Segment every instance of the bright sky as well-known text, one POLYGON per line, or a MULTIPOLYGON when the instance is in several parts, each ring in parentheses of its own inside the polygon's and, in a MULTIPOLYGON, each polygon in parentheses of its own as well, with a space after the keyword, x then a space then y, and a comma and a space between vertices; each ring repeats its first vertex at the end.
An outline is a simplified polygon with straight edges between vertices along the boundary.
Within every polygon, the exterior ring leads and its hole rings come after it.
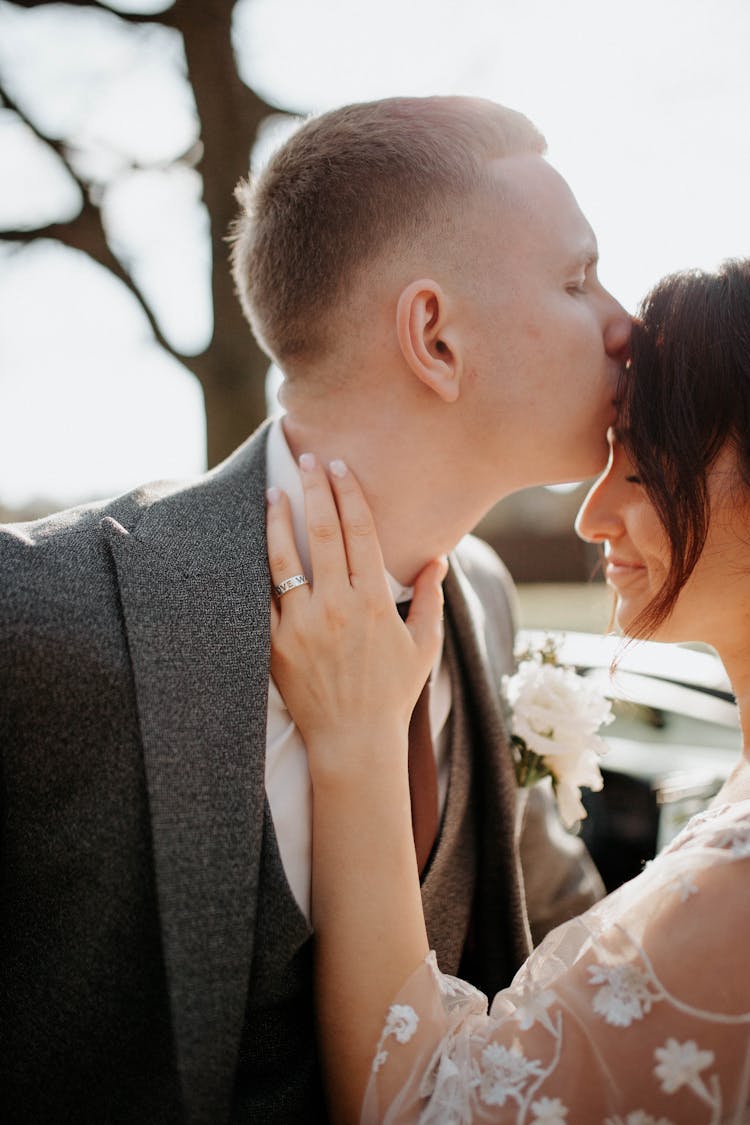
MULTIPOLYGON (((724 257, 750 255, 750 66, 750 4, 741 0, 499 0, 315 0, 240 0, 235 29, 243 74, 269 101, 310 112, 353 100, 397 94, 463 93, 491 97, 526 112, 549 138, 549 158, 568 179, 599 237, 602 280, 631 309, 655 278, 678 267, 714 265, 724 257)), ((60 503, 119 491, 147 478, 199 472, 205 456, 201 396, 192 376, 152 344, 147 324, 129 293, 82 256, 44 244, 0 255, 0 503, 20 504, 37 495, 51 496, 60 503)), ((56 6, 22 10, 0 0, 0 69, 15 100, 33 105, 40 124, 57 136, 74 132, 83 151, 80 164, 106 182, 136 155, 141 164, 160 164, 190 144, 195 132, 191 95, 181 75, 180 40, 158 27, 136 41, 116 35, 115 18, 90 11, 76 27, 59 20, 56 6), (106 137, 106 157, 96 152, 106 137)), ((170 173, 157 169, 122 176, 104 193, 107 222, 152 296, 165 334, 187 353, 200 350, 211 328, 205 278, 206 246, 199 177, 187 170, 170 173)), ((10 224, 41 222, 76 211, 78 189, 6 111, 0 111, 0 139, 7 171, 0 181, 0 221, 10 224)))

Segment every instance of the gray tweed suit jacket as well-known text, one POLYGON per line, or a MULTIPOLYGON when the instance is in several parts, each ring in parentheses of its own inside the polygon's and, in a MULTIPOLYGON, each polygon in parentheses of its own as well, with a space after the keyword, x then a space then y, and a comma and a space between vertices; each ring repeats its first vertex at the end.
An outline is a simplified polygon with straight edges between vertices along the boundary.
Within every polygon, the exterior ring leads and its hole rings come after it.
MULTIPOLYGON (((221 466, 194 482, 151 485, 115 500, 0 530, 0 1120, 11 1122, 221 1122, 227 1120, 252 960, 263 819, 270 592, 265 535, 265 431, 264 427, 221 466)), ((497 968, 505 976, 525 954, 528 932, 519 861, 513 838, 514 789, 496 697, 497 678, 510 667, 513 629, 507 575, 490 549, 469 540, 455 553, 445 597, 476 692, 494 792, 506 812, 482 828, 484 912, 504 916, 511 936, 511 965, 497 968)), ((527 827, 524 848, 536 880, 532 910, 545 929, 589 904, 599 888, 581 849, 556 833, 548 809, 538 809, 527 827)), ((485 986, 504 984, 490 973, 485 986)))

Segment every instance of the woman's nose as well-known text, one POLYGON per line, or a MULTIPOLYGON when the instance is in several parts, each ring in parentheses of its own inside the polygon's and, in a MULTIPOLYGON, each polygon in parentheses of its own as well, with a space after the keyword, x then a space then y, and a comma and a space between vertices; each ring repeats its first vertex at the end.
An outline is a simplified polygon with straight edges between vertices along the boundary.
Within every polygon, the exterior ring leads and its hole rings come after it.
POLYGON ((575 529, 579 537, 587 542, 598 543, 616 539, 623 531, 622 521, 614 505, 608 480, 608 471, 593 485, 583 502, 576 518, 575 529))

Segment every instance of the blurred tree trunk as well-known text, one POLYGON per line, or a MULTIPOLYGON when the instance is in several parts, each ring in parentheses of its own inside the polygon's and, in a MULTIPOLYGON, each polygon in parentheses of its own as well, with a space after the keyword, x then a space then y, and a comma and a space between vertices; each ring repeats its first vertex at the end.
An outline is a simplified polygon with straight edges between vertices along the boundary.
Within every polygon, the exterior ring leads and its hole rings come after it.
POLYGON ((201 124, 203 154, 199 167, 203 175, 204 199, 210 216, 213 266, 212 281, 214 332, 210 347, 191 364, 203 388, 206 403, 208 463, 212 466, 235 448, 266 416, 265 377, 270 362, 254 340, 235 295, 228 264, 227 230, 236 212, 233 190, 240 177, 247 175, 251 147, 261 122, 273 110, 243 83, 237 73, 231 43, 231 16, 233 3, 224 0, 178 0, 169 14, 171 23, 183 33, 189 72, 201 124))
MULTIPOLYGON (((22 243, 37 237, 51 237, 85 252, 116 275, 135 294, 147 316, 159 344, 193 372, 203 388, 206 412, 208 464, 213 467, 253 431, 266 415, 265 382, 269 361, 255 342, 235 296, 228 263, 227 231, 236 211, 233 192, 239 178, 247 175, 251 150, 262 120, 271 113, 285 112, 266 103, 239 79, 230 37, 234 0, 178 0, 170 9, 157 15, 125 14, 95 0, 67 0, 71 7, 103 8, 129 23, 162 23, 181 32, 200 123, 202 151, 197 167, 203 178, 203 196, 209 215, 211 229, 214 332, 208 348, 198 356, 183 356, 166 341, 152 309, 125 267, 116 258, 108 245, 99 209, 86 183, 77 176, 70 163, 65 143, 46 137, 21 106, 16 105, 0 85, 0 102, 17 113, 44 143, 53 148, 79 186, 84 202, 79 216, 67 223, 55 223, 34 231, 1 231, 0 238, 22 243)), ((38 7, 56 0, 15 0, 18 7, 38 7)))

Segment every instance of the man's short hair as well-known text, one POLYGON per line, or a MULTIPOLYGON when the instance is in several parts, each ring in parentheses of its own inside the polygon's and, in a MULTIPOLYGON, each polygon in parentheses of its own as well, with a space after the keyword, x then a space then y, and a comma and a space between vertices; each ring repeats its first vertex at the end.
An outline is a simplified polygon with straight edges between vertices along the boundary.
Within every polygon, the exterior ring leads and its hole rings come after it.
POLYGON ((462 97, 395 98, 346 106, 307 121, 275 154, 256 178, 239 184, 236 193, 242 211, 233 228, 232 269, 242 307, 261 346, 278 362, 313 361, 325 354, 333 337, 336 303, 364 269, 393 244, 408 246, 437 223, 444 227, 447 209, 488 182, 488 162, 501 157, 546 151, 545 139, 525 116, 489 101, 462 97))

